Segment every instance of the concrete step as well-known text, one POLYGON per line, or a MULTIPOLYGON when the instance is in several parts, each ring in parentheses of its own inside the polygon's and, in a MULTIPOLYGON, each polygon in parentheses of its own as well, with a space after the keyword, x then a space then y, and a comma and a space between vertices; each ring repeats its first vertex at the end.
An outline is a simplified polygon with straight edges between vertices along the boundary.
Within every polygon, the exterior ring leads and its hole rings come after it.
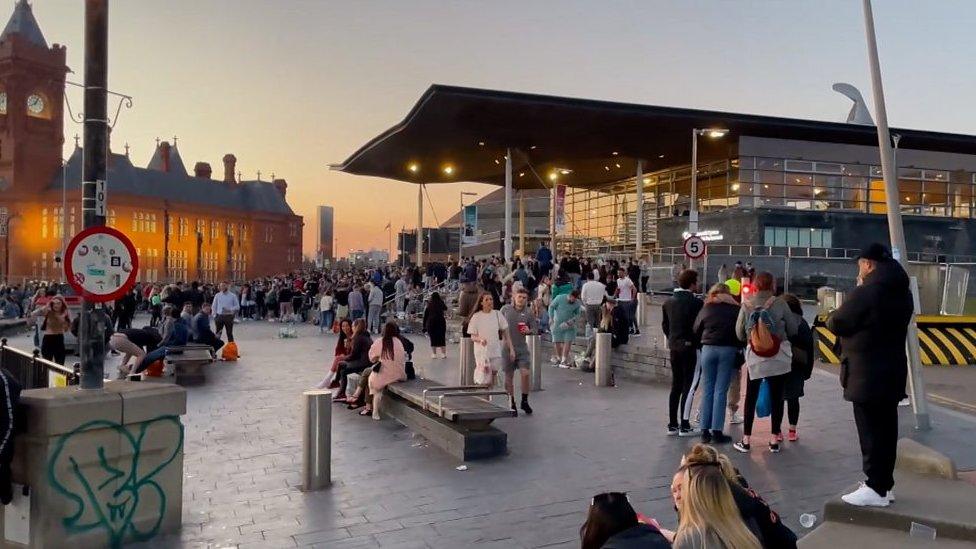
MULTIPOLYGON (((886 508, 857 507, 846 504, 837 496, 826 503, 824 510, 824 521, 847 525, 886 529, 908 534, 911 522, 917 522, 937 529, 937 537, 971 542, 976 542, 976 486, 966 482, 897 471, 895 490, 897 501, 886 508)), ((849 492, 857 487, 852 486, 849 492)))
POLYGON ((901 531, 884 528, 856 526, 831 522, 827 522, 822 524, 801 539, 797 545, 804 549, 838 549, 851 547, 897 549, 973 549, 973 542, 949 539, 938 536, 936 540, 927 540, 910 537, 907 530, 901 531))

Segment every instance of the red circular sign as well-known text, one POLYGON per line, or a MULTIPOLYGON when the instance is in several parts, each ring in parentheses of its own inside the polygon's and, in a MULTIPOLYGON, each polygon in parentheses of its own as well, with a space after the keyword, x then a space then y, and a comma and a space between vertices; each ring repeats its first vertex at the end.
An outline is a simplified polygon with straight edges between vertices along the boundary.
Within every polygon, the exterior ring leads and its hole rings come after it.
POLYGON ((116 300, 126 294, 135 284, 138 271, 138 258, 135 247, 125 234, 111 227, 95 226, 83 230, 72 238, 65 251, 64 266, 67 281, 78 294, 87 300, 98 303, 116 300))
POLYGON ((698 259, 705 255, 706 251, 706 245, 703 239, 695 234, 685 239, 683 246, 683 250, 686 256, 691 259, 698 259))

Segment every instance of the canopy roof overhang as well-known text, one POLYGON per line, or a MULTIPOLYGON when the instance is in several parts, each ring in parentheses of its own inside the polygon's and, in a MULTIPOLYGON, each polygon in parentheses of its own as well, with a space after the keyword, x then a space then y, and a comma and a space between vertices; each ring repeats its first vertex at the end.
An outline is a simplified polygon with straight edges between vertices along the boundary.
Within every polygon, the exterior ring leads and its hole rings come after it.
MULTIPOLYGON (((726 158, 740 136, 766 137, 869 146, 878 146, 875 126, 675 108, 439 85, 430 86, 403 121, 366 143, 345 161, 331 168, 348 173, 418 183, 478 182, 496 185, 505 184, 505 150, 512 150, 514 188, 545 188, 553 181, 575 187, 599 187, 633 177, 638 159, 642 160, 644 173, 690 163, 692 129, 721 128, 729 130, 727 138, 700 141, 701 154, 726 158)), ((914 149, 969 154, 976 154, 976 137, 915 130, 896 129, 914 149)))

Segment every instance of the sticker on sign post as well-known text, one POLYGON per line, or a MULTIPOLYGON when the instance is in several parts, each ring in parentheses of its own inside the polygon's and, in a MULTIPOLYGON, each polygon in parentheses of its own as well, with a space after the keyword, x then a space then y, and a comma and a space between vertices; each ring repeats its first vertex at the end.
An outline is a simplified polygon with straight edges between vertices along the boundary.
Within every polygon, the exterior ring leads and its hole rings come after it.
POLYGON ((706 245, 703 239, 695 234, 684 239, 683 250, 686 256, 690 259, 697 259, 703 257, 706 252, 706 245))
POLYGON ((73 238, 66 248, 64 266, 66 279, 75 291, 87 300, 96 303, 116 300, 124 295, 135 285, 138 269, 138 258, 135 248, 127 236, 112 227, 96 226, 83 230, 73 238))

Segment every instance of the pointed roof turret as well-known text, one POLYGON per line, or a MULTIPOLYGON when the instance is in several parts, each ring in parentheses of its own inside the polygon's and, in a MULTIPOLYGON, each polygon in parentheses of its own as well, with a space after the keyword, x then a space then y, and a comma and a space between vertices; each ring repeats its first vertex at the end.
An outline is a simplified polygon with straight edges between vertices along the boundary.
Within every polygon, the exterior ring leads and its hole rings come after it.
POLYGON ((177 149, 167 141, 162 141, 157 146, 153 156, 150 161, 147 167, 148 169, 170 173, 176 173, 182 175, 187 175, 187 170, 177 149))
POLYGON ((0 36, 0 40, 6 40, 10 34, 18 34, 24 39, 31 43, 44 48, 48 48, 48 45, 34 16, 30 4, 25 0, 19 0, 15 6, 14 11, 0 36))

